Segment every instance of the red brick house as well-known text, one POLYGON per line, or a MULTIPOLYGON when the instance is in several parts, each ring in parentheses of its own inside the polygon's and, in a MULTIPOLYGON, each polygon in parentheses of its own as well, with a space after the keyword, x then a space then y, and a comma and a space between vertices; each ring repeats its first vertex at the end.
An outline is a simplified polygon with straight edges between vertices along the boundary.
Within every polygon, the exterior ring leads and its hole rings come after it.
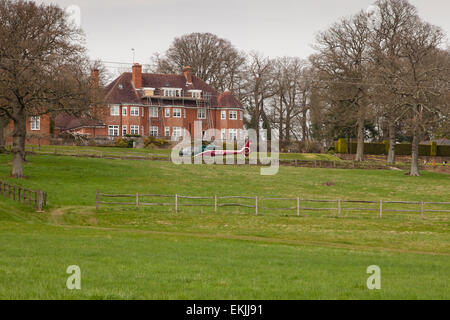
POLYGON ((178 139, 188 132, 194 136, 194 121, 201 121, 203 131, 214 128, 220 130, 222 140, 243 139, 243 109, 235 97, 229 92, 219 93, 201 79, 193 75, 190 67, 186 67, 181 75, 169 74, 160 74, 142 73, 142 67, 139 63, 132 66, 132 72, 125 72, 116 79, 105 88, 105 102, 108 108, 102 121, 105 126, 102 132, 98 127, 96 135, 106 135, 111 138, 123 136, 127 134, 135 134, 143 136, 153 136, 178 139))
MULTIPOLYGON (((27 144, 44 145, 49 145, 51 140, 52 134, 52 121, 50 115, 43 115, 45 116, 30 117, 27 119, 26 130, 27 130, 26 141, 27 144)), ((6 129, 5 136, 7 137, 6 140, 7 145, 12 145, 13 141, 12 133, 14 129, 14 122, 10 121, 6 129)))
MULTIPOLYGON (((181 75, 142 73, 142 67, 139 63, 132 66, 132 72, 125 72, 104 88, 105 106, 97 107, 94 115, 79 117, 70 116, 62 113, 53 118, 49 115, 38 117, 29 117, 27 124, 27 143, 34 144, 50 144, 51 138, 65 132, 75 133, 93 137, 113 139, 127 135, 153 136, 176 140, 183 136, 187 132, 194 137, 194 121, 202 121, 202 132, 211 129, 219 129, 222 140, 244 139, 243 124, 244 109, 230 92, 220 93, 199 78, 193 75, 191 67, 185 67, 181 75)), ((95 69, 92 75, 94 86, 99 73, 95 69)), ((12 132, 12 121, 8 128, 12 132)), ((7 143, 12 143, 11 136, 7 143)))

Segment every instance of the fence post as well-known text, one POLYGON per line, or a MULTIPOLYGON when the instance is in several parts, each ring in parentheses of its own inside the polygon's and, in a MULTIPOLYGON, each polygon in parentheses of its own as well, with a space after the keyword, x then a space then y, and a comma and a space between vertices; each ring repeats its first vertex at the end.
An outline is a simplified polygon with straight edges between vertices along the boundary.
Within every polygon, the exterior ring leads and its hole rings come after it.
POLYGON ((178 194, 176 194, 175 197, 175 210, 177 214, 178 212, 178 194))
POLYGON ((138 211, 139 205, 139 193, 136 193, 136 208, 138 211))
POLYGON ((424 202, 422 199, 421 204, 421 217, 424 221, 424 202))
POLYGON ((382 219, 383 209, 383 200, 380 200, 380 205, 379 218, 382 219))
POLYGON ((258 196, 256 196, 255 199, 256 200, 255 203, 256 215, 258 215, 258 196))
POLYGON ((338 203, 338 217, 342 216, 341 215, 341 201, 339 198, 338 203))
POLYGON ((23 188, 19 186, 18 191, 18 199, 17 199, 20 204, 21 201, 21 196, 22 192, 21 194, 22 189, 23 188))
POLYGON ((41 190, 39 190, 38 195, 39 195, 38 202, 38 210, 40 213, 43 209, 43 191, 41 190))
POLYGON ((217 208, 218 210, 217 205, 218 205, 217 200, 217 195, 215 195, 214 200, 214 211, 217 215, 217 208))
POLYGON ((297 197, 297 215, 299 218, 300 214, 300 199, 301 198, 297 197))
POLYGON ((96 210, 100 209, 99 208, 99 192, 100 191, 96 190, 96 210))

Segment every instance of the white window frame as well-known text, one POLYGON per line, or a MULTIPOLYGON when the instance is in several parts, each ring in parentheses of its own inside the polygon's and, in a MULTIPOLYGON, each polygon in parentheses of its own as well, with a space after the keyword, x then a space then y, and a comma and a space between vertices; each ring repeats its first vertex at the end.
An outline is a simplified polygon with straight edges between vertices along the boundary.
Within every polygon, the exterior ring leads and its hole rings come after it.
POLYGON ((40 118, 39 116, 35 117, 37 116, 33 117, 31 117, 30 122, 30 126, 32 131, 40 131, 40 118))
POLYGON ((233 110, 230 110, 229 113, 229 119, 232 120, 237 120, 238 118, 238 116, 237 111, 233 110))
POLYGON ((173 127, 172 130, 172 136, 177 138, 182 136, 182 128, 180 127, 173 127))
POLYGON ((138 107, 130 107, 130 116, 139 116, 140 110, 140 108, 138 107))
POLYGON ((183 89, 177 88, 165 88, 163 89, 164 93, 164 96, 169 97, 180 97, 181 95, 181 90, 183 89))
POLYGON ((152 118, 158 118, 158 107, 150 107, 149 117, 152 118))
POLYGON ((158 126, 150 126, 150 128, 149 135, 152 136, 156 137, 158 136, 158 132, 159 130, 158 126))
POLYGON ((190 91, 192 98, 196 99, 200 99, 201 98, 201 94, 202 90, 190 90, 190 91))
POLYGON ((181 108, 173 108, 172 113, 173 117, 176 118, 181 118, 181 112, 182 114, 181 108))
POLYGON ((123 108, 122 106, 122 116, 127 116, 127 111, 128 107, 124 106, 123 108))
POLYGON ((130 125, 130 134, 133 135, 139 135, 139 125, 130 125))
POLYGON ((200 119, 206 119, 206 108, 198 108, 197 111, 197 118, 200 119))
POLYGON ((108 128, 108 136, 114 137, 118 137, 119 135, 119 125, 109 125, 108 128))
POLYGON ((166 118, 169 118, 171 114, 171 112, 170 108, 165 108, 164 110, 164 114, 166 118))
POLYGON ((237 136, 238 132, 237 129, 236 129, 230 128, 232 129, 228 129, 229 140, 233 141, 236 140, 237 140, 237 136))
POLYGON ((226 133, 226 129, 221 129, 221 140, 226 140, 227 136, 226 133))
POLYGON ((113 116, 119 116, 120 114, 120 106, 118 105, 111 105, 110 108, 110 115, 113 116))
POLYGON ((128 134, 128 130, 127 125, 122 125, 122 136, 124 136, 128 134))
POLYGON ((221 113, 221 120, 226 120, 226 110, 222 110, 221 113))
POLYGON ((164 133, 165 137, 170 137, 171 136, 170 133, 170 127, 165 127, 164 129, 164 133))

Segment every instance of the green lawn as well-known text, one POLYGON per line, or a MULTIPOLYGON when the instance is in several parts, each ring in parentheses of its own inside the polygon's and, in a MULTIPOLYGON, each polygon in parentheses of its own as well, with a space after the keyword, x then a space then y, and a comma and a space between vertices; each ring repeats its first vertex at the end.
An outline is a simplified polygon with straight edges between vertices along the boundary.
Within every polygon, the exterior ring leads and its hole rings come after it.
POLYGON ((334 212, 303 212, 299 218, 292 212, 261 210, 257 217, 252 209, 220 208, 218 215, 209 207, 184 207, 176 214, 173 207, 153 207, 137 210, 132 206, 102 206, 95 212, 95 193, 97 189, 107 193, 152 193, 181 194, 194 196, 235 195, 332 199, 449 201, 450 180, 448 175, 426 172, 420 177, 410 177, 399 171, 319 169, 281 167, 277 176, 261 176, 258 167, 238 166, 174 165, 168 162, 138 161, 42 156, 29 156, 25 169, 27 179, 19 181, 9 180, 10 156, 0 154, 0 178, 34 189, 43 188, 48 194, 48 207, 45 213, 34 213, 31 209, 0 197, 0 299, 51 299, 361 299, 450 299, 450 240, 448 214, 427 214, 425 221, 417 214, 400 214, 386 213, 381 220, 376 218, 376 212, 346 212, 344 217, 337 218, 334 212), (366 268, 370 265, 380 265, 382 272, 382 290, 372 292, 366 288, 366 268), (74 292, 65 289, 68 265, 80 265, 82 272, 82 290, 74 292))
MULTIPOLYGON (((154 148, 136 149, 130 148, 108 147, 78 146, 47 146, 27 145, 27 151, 33 151, 39 153, 47 153, 56 151, 61 154, 81 154, 79 155, 97 154, 101 153, 106 156, 111 155, 121 155, 119 154, 145 156, 150 154, 153 155, 160 155, 169 157, 171 153, 171 149, 158 149, 154 148)), ((317 160, 340 161, 338 157, 328 154, 300 153, 280 153, 278 157, 282 160, 317 160)))

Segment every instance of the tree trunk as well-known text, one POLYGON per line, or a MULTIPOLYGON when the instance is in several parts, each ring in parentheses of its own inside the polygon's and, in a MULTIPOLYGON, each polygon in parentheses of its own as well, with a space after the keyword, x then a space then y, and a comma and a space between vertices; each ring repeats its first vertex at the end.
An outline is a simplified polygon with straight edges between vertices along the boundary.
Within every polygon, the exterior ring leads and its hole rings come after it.
POLYGON ((5 129, 8 123, 6 120, 7 119, 1 119, 0 117, 0 153, 6 152, 5 151, 5 146, 6 142, 5 129))
POLYGON ((396 136, 395 127, 394 123, 390 122, 389 125, 389 148, 387 160, 387 164, 390 165, 394 165, 395 163, 395 154, 396 136))
POLYGON ((418 163, 419 159, 419 138, 416 130, 415 129, 412 144, 412 156, 411 165, 410 176, 420 176, 418 163))
POLYGON ((364 161, 364 136, 365 138, 364 131, 364 118, 359 116, 358 121, 358 125, 357 144, 357 149, 356 153, 355 160, 359 162, 364 161))
POLYGON ((20 111, 15 117, 14 123, 13 140, 13 146, 12 150, 13 156, 13 167, 12 171, 11 176, 17 178, 24 178, 23 171, 23 165, 25 157, 25 149, 26 127, 26 117, 23 111, 20 111))
POLYGON ((303 141, 309 140, 309 137, 307 127, 307 111, 308 110, 304 109, 302 111, 302 137, 303 141))

